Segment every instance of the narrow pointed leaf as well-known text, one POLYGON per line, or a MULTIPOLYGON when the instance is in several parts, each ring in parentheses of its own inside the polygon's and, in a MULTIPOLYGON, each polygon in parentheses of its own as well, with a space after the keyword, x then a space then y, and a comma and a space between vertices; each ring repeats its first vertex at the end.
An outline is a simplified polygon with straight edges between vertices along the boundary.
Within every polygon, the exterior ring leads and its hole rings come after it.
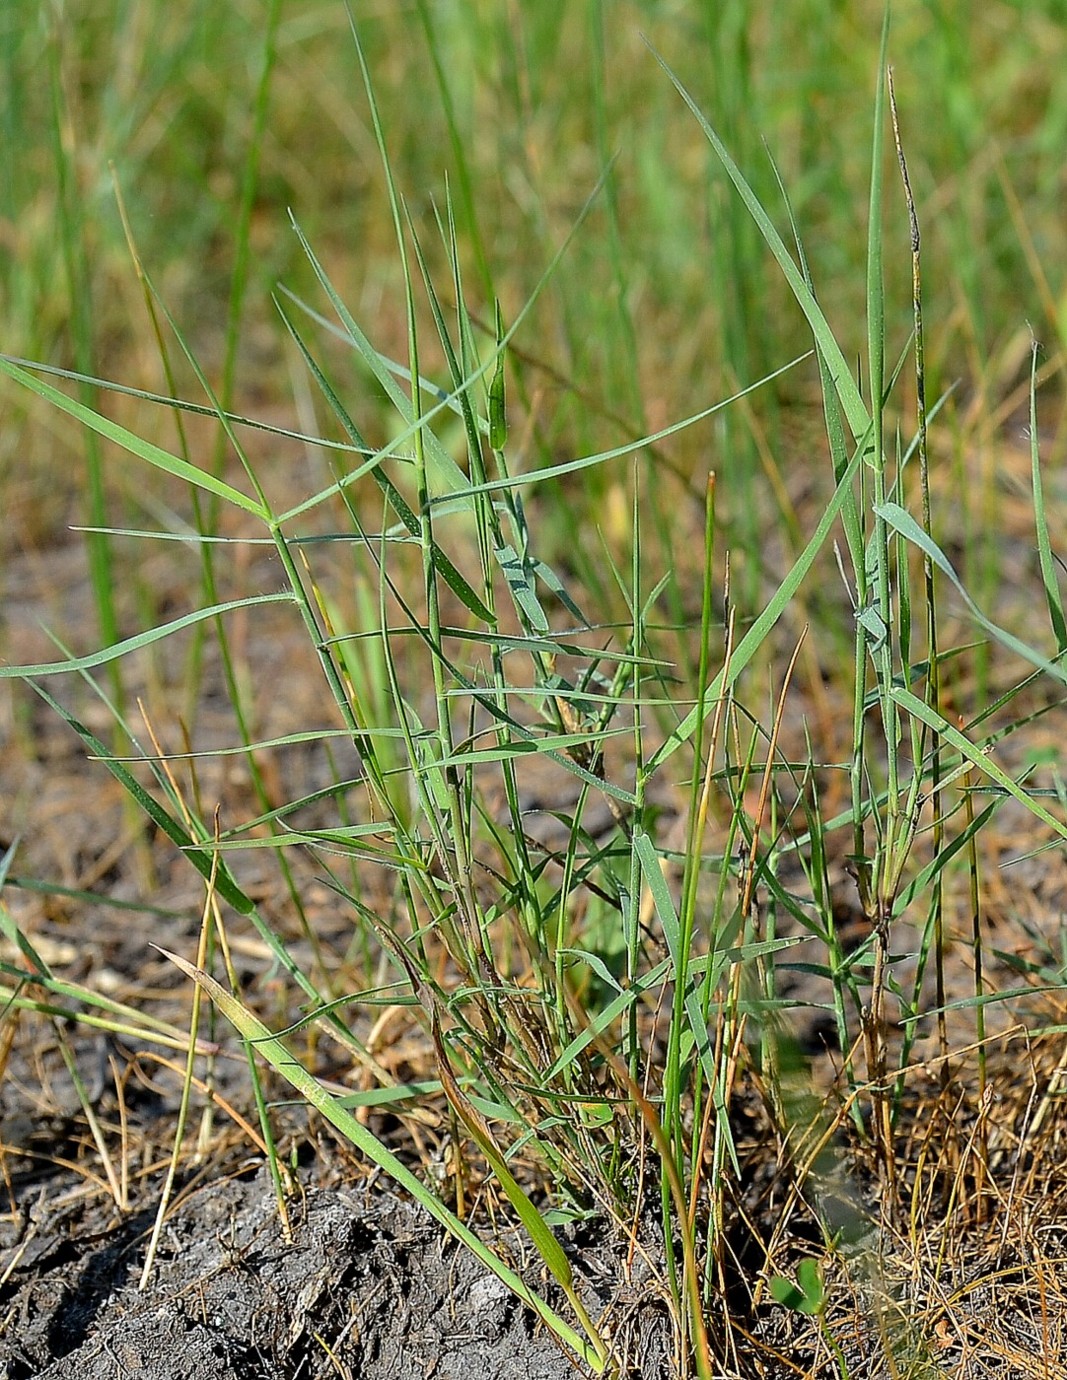
POLYGON ((268 522, 269 514, 259 503, 210 473, 201 469, 136 435, 125 428, 78 402, 0 356, 0 371, 98 434, 113 442, 145 462, 216 496, 268 522))
POLYGON ((0 666, 0 678, 40 678, 76 671, 85 671, 110 663, 156 642, 176 632, 234 610, 257 605, 294 602, 292 593, 280 592, 273 594, 248 597, 211 606, 194 612, 82 657, 73 657, 62 661, 30 665, 0 666))
POLYGON ((276 1036, 248 1009, 209 974, 171 952, 160 950, 181 972, 200 987, 245 1040, 332 1125, 371 1162, 381 1168, 536 1313, 555 1334, 598 1374, 605 1368, 591 1347, 474 1233, 424 1186, 420 1179, 305 1068, 276 1036))

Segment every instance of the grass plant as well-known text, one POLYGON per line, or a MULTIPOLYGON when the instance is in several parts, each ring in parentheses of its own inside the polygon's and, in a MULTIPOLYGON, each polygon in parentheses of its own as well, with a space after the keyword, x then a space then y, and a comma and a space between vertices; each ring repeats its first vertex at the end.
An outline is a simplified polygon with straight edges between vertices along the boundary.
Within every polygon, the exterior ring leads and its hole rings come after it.
MULTIPOLYGON (((1067 637, 1038 414, 1039 385, 1063 365, 1031 354, 1021 396, 1007 363, 1020 327, 997 284, 1032 283, 1061 349, 1060 301, 1034 250, 996 220, 1025 181, 1038 227, 1055 195, 1040 159, 1067 117, 1019 45, 1048 38, 1056 6, 1036 6, 1008 58, 937 10, 902 19, 895 92, 885 82, 896 39, 888 12, 796 6, 756 23, 742 4, 684 8, 642 47, 606 6, 435 7, 423 1, 345 33, 363 80, 362 98, 327 80, 313 94, 385 192, 372 228, 353 211, 309 230, 293 168, 295 286, 274 296, 309 423, 250 422, 238 409, 241 350, 254 327, 257 199, 280 170, 295 50, 338 46, 332 10, 272 4, 261 32, 238 196, 237 250, 219 359, 210 362, 146 268, 161 252, 123 212, 166 389, 103 384, 92 361, 93 205, 73 194, 60 62, 52 70, 62 251, 74 313, 66 362, 42 368, 5 354, 0 373, 91 440, 85 486, 98 650, 0 666, 0 678, 28 684, 203 880, 196 955, 159 946, 242 1040, 281 1211, 292 1186, 267 1105, 282 1081, 512 1289, 590 1373, 626 1371, 626 1334, 581 1276, 559 1230, 592 1219, 650 1259, 669 1312, 677 1374, 748 1375, 761 1349, 750 1324, 774 1298, 798 1319, 798 1373, 866 1373, 834 1305, 835 1282, 867 1294, 890 1372, 931 1375, 933 1339, 899 1301, 873 1237, 921 1236, 947 1202, 983 1217, 998 1165, 991 1144, 987 952, 981 916, 985 842, 1009 807, 1042 848, 1067 839, 1062 781, 1012 754, 1012 740, 1062 701, 1067 637), (1012 627, 995 601, 1000 546, 976 584, 938 531, 945 489, 956 482, 936 434, 966 452, 998 403, 1023 397, 1029 418, 1028 476, 1043 626, 1012 627), (316 723, 268 736, 254 653, 234 629, 279 614, 301 631, 323 687, 316 723), (125 635, 124 547, 179 539, 196 553, 201 605, 125 635), (135 728, 121 668, 188 633, 186 740, 174 751, 147 706, 135 728), (973 67, 982 60, 991 99, 1007 103, 1027 72, 1045 106, 1038 128, 983 161, 973 67), (236 730, 232 745, 196 748, 196 708, 213 647, 236 730), (815 1094, 793 1021, 801 1004, 819 1009, 837 1044, 830 1092, 815 1094), (749 1223, 754 1156, 747 1117, 786 1184, 780 1229, 749 1223), (282 1016, 237 977, 232 945, 250 926, 286 989, 282 1016), (234 826, 202 790, 199 772, 244 762, 252 816, 234 826), (797 475, 784 442, 803 397, 821 415, 823 472, 797 475), (273 790, 275 753, 321 752, 332 779, 297 798, 273 790), (935 71, 953 115, 944 141, 912 146, 908 120, 935 71), (538 1288, 492 1242, 486 1204, 514 1220, 544 1268, 538 1288), (955 229, 927 249, 923 216, 945 191, 947 157, 974 174, 947 214, 955 229), (945 977, 951 919, 965 908, 974 988, 961 998, 945 977), (419 1056, 390 1067, 375 1039, 380 1010, 398 1010, 419 1056), (317 932, 304 857, 346 921, 341 952, 317 932), (409 98, 394 55, 415 37, 439 110, 409 98), (115 732, 109 741, 48 684, 78 673, 115 732), (375 252, 378 278, 337 282, 337 245, 354 233, 375 252), (278 589, 244 594, 221 572, 266 550, 278 589), (252 851, 277 858, 282 889, 267 903, 242 877, 252 851), (866 241, 856 234, 859 101, 867 102, 866 241), (296 485, 264 452, 295 440, 315 481, 296 485), (426 1123, 450 1146, 436 1187, 418 1150, 426 1123), (947 380, 961 364, 986 403, 972 422, 947 380), (935 1022, 936 1095, 917 1069, 920 1026, 935 1022), (642 68, 640 120, 616 78, 624 60, 642 68), (348 1094, 322 1071, 339 1051, 363 1082, 348 1094), (110 498, 102 458, 120 451, 136 463, 110 498), (139 423, 158 404, 175 419, 176 445, 139 423), (762 120, 782 133, 782 168, 758 149, 762 120), (373 1126, 386 1111, 412 1134, 400 1150, 373 1126), (716 464, 699 463, 689 436, 709 424, 716 464), (935 1101, 926 1130, 908 1107, 919 1083, 935 1101), (845 878, 861 935, 847 935, 838 898, 845 878), (559 91, 568 68, 589 84, 580 101, 559 91), (669 329, 645 321, 696 322, 672 353, 669 329), (839 120, 812 115, 835 81, 839 120), (714 56, 712 96, 689 47, 714 56), (465 81, 491 51, 493 82, 465 81), (815 54, 810 68, 786 59, 801 42, 815 54), (545 165, 547 125, 563 168, 545 165), (450 150, 447 181, 427 152, 450 150), (821 995, 792 1000, 798 977, 821 995)), ((185 1051, 184 1103, 170 1168, 176 1170, 200 1055, 226 1040, 194 1001, 189 1032, 56 976, 5 910, 7 1019, 67 1017, 185 1051)), ((125 1208, 128 1190, 71 1056, 68 1062, 114 1198, 125 1208)), ((166 93, 181 51, 161 45, 151 84, 166 93)), ((1018 993, 1063 986, 1054 955, 1018 993)), ((988 500, 966 492, 954 497, 964 529, 988 500)))

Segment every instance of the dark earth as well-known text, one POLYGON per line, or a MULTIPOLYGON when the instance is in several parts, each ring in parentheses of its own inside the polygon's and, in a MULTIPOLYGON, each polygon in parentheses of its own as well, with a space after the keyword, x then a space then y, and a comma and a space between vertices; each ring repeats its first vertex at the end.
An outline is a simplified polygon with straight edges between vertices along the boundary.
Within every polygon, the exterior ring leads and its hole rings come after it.
MULTIPOLYGON (((267 1175, 253 1173, 220 1180, 196 1192, 170 1217, 152 1282, 140 1293, 137 1284, 154 1213, 151 1207, 104 1227, 78 1205, 56 1211, 45 1194, 31 1206, 20 1245, 6 1251, 0 1372, 7 1380, 118 1380, 122 1377, 150 1377, 154 1380, 266 1380, 348 1376, 379 1380, 472 1380, 472 1376, 513 1380, 562 1380, 576 1371, 544 1328, 479 1262, 447 1241, 422 1211, 381 1189, 308 1188, 293 1211, 293 1240, 286 1242, 267 1175)), ((662 1309, 651 1307, 646 1375, 665 1375, 670 1333, 662 1309)))

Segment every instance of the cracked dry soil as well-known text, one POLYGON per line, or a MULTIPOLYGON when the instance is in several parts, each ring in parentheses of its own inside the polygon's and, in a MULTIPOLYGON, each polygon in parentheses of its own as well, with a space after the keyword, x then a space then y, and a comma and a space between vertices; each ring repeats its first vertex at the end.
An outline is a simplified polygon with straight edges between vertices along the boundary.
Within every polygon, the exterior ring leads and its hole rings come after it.
MULTIPOLYGON (((315 1380, 341 1376, 380 1380, 557 1380, 576 1375, 575 1367, 533 1315, 469 1254, 453 1245, 417 1207, 378 1187, 347 1189, 311 1187, 293 1205, 292 1241, 285 1239, 267 1175, 261 1171, 216 1182, 191 1196, 168 1219, 155 1272, 143 1293, 137 1286, 153 1215, 152 1205, 101 1230, 77 1207, 65 1210, 40 1193, 19 1245, 4 1252, 8 1268, 0 1292, 4 1324, 0 1338, 0 1375, 6 1380, 266 1380, 315 1380)), ((649 1375, 668 1375, 669 1329, 660 1313, 644 1347, 649 1375)))

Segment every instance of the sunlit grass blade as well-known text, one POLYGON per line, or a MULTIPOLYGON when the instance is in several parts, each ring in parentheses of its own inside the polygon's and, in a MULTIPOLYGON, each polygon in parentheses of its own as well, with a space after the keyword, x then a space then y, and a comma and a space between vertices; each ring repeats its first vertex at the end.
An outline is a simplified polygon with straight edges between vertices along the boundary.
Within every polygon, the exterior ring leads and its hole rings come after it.
POLYGON ((1031 457, 1031 476, 1034 512, 1041 577, 1053 632, 1059 653, 1067 652, 1067 626, 1055 563, 1051 547, 1041 472, 1040 445, 1036 400, 1037 386, 1036 380, 1038 351, 1036 341, 1032 349, 1029 392, 1029 434, 1031 457))
MULTIPOLYGON (((90 385, 95 389, 111 392, 193 416, 220 419, 220 409, 211 406, 121 383, 55 365, 0 353, 0 361, 28 371, 90 385)), ((221 419, 233 426, 252 429, 270 435, 297 441, 303 444, 344 453, 364 453, 356 448, 335 439, 314 435, 222 408, 221 419)), ((237 539, 199 534, 202 540, 228 541, 237 539)), ((124 530, 103 527, 104 532, 124 530)), ((171 534, 154 534, 179 540, 171 534)))
POLYGON ((712 416, 787 373, 809 357, 810 351, 806 351, 761 378, 723 399, 664 428, 616 447, 555 465, 549 465, 527 473, 518 474, 466 487, 453 497, 463 498, 482 493, 522 489, 576 473, 643 450, 712 416))
POLYGON ((710 123, 688 91, 654 47, 653 54, 696 119, 745 204, 782 271, 811 328, 839 398, 854 439, 870 438, 872 420, 835 336, 805 279, 750 185, 710 123))
POLYGON ((717 675, 708 688, 701 703, 687 714, 662 745, 649 759, 645 774, 651 776, 661 764, 693 736, 700 716, 710 714, 717 699, 734 685, 789 605, 826 541, 845 503, 863 456, 863 447, 861 443, 841 476, 834 495, 823 512, 812 536, 774 595, 732 652, 728 667, 717 675))
POLYGON ((292 1055, 282 1042, 244 1005, 209 975, 179 956, 162 950, 184 975, 201 987, 245 1041, 300 1093, 302 1097, 363 1154, 386 1173, 520 1298, 597 1375, 604 1371, 605 1359, 592 1339, 585 1341, 562 1318, 438 1199, 406 1165, 371 1132, 292 1055))
POLYGON ((294 603, 293 596, 287 592, 247 597, 223 603, 182 616, 93 653, 56 662, 8 666, 0 666, 0 679, 20 678, 24 679, 50 677, 71 672, 82 672, 110 663, 183 630, 238 609, 269 604, 294 603))
MULTIPOLYGON (((210 854, 202 850, 202 840, 195 840, 182 823, 147 792, 130 772, 108 752, 106 746, 43 688, 34 684, 35 691, 77 734, 96 757, 100 759, 142 810, 185 854, 204 879, 212 877, 213 866, 210 854)), ((218 893, 241 914, 248 914, 255 908, 253 903, 224 868, 219 868, 215 883, 218 893)))
POLYGON ((877 508, 879 515, 891 527, 920 549, 950 581, 966 605, 971 615, 988 634, 1002 645, 1046 674, 1063 683, 1067 683, 1067 672, 1058 663, 1043 656, 1018 637, 997 625, 983 614, 964 587, 947 556, 911 515, 897 503, 887 503, 877 508))
POLYGON ((73 399, 0 356, 0 371, 88 428, 116 444, 147 463, 266 521, 269 516, 261 504, 214 475, 195 466, 148 441, 73 399))
POLYGON ((1033 815, 1063 839, 1067 839, 1067 823, 1058 820, 1046 810, 1032 794, 1026 791, 992 760, 988 752, 976 747, 967 737, 911 692, 899 686, 895 686, 889 691, 895 703, 938 733, 942 740, 955 749, 976 768, 1020 803, 1033 815))

